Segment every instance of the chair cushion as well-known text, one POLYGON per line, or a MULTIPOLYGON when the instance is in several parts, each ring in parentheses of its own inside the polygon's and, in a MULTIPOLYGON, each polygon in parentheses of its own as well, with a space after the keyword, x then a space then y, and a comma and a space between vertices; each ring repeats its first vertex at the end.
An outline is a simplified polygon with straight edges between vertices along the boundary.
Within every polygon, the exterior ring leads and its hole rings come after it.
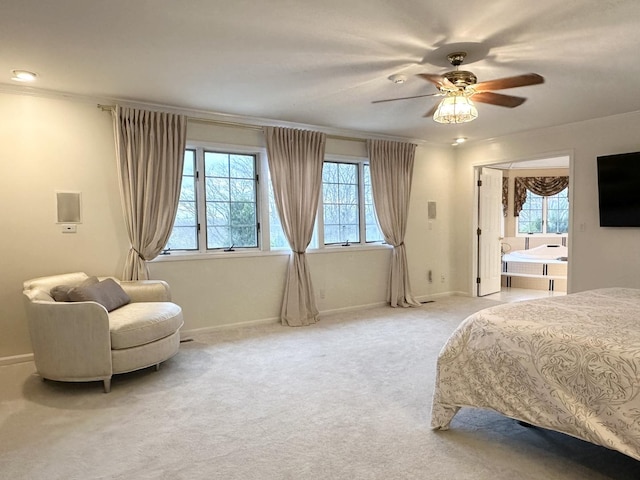
POLYGON ((169 302, 140 302, 138 303, 130 303, 109 313, 109 319, 112 350, 129 348, 149 343, 161 339, 174 333, 183 325, 182 309, 176 304, 169 302))
POLYGON ((69 292, 73 289, 77 287, 85 287, 93 285, 99 282, 98 277, 92 276, 87 278, 78 285, 58 285, 54 287, 50 290, 50 294, 56 302, 67 302, 71 301, 69 297, 69 292))

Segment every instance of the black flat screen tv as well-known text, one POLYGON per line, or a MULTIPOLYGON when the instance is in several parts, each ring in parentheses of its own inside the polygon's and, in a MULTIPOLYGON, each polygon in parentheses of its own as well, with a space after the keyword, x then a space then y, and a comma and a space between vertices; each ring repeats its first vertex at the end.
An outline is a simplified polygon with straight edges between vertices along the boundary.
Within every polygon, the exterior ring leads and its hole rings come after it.
POLYGON ((598 191, 600 223, 600 227, 640 227, 640 152, 602 156, 597 157, 598 191))

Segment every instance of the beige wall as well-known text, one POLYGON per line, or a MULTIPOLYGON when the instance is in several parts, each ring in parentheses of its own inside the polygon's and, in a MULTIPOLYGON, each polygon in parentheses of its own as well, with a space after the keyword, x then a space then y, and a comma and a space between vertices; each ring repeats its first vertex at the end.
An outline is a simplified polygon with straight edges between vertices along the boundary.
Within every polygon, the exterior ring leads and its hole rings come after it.
POLYGON ((0 357, 31 352, 21 294, 23 281, 37 276, 76 271, 85 271, 96 274, 113 275, 121 272, 128 243, 120 205, 114 157, 114 144, 110 117, 96 108, 96 103, 85 103, 23 95, 0 94, 0 160, 2 164, 0 198, 3 233, 0 237, 0 249, 3 259, 0 280, 0 357), (76 234, 63 234, 56 222, 55 190, 81 191, 83 224, 78 225, 76 234))
POLYGON ((493 139, 463 146, 457 152, 456 190, 459 194, 455 205, 456 227, 453 236, 458 254, 455 264, 458 272, 455 287, 470 294, 473 290, 474 266, 475 262, 474 167, 499 162, 534 159, 567 154, 572 157, 570 172, 570 212, 569 275, 568 292, 608 286, 623 286, 640 288, 640 228, 600 228, 599 221, 597 187, 596 156, 640 150, 637 133, 640 126, 640 112, 626 114, 493 139))
MULTIPOLYGON (((0 93, 0 157, 2 172, 0 193, 4 231, 0 243, 4 256, 0 286, 0 358, 30 353, 30 347, 21 293, 23 281, 33 277, 82 270, 90 274, 120 276, 129 245, 120 204, 110 115, 96 108, 96 103, 70 98, 0 93), (76 234, 63 234, 55 221, 55 190, 81 191, 83 221, 76 234)), ((151 275, 170 282, 175 301, 184 307, 186 330, 205 328, 232 323, 278 318, 288 256, 275 254, 261 256, 154 262, 150 264, 151 275)), ((422 298, 449 293, 455 273, 452 267, 452 219, 455 179, 455 166, 452 149, 422 145, 417 149, 406 245, 414 294, 422 298), (426 217, 427 201, 437 201, 438 217, 429 224, 426 217), (427 281, 428 269, 433 270, 433 284, 427 281)), ((389 249, 359 250, 355 249, 310 253, 309 262, 321 312, 382 303, 386 301, 387 275, 391 254, 389 249)), ((263 146, 262 134, 257 130, 215 126, 210 123, 190 122, 188 132, 190 140, 254 146, 263 146)), ((366 156, 364 142, 328 139, 327 154, 366 156)))

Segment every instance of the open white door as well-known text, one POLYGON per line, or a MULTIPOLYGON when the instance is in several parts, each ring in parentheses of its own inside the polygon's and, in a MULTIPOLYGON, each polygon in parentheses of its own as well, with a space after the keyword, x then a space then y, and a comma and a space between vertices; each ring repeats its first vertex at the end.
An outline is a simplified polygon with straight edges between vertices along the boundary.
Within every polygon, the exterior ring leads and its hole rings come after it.
POLYGON ((501 291, 501 257, 500 252, 502 204, 502 171, 483 167, 480 174, 478 205, 478 276, 476 281, 478 286, 477 295, 484 296, 501 291))

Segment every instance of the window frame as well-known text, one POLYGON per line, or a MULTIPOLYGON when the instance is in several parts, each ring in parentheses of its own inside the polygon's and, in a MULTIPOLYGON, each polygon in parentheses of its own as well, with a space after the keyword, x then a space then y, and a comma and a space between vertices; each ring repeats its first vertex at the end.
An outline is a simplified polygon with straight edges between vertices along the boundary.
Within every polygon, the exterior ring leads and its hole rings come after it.
POLYGON ((342 242, 334 243, 325 243, 324 230, 324 208, 323 189, 321 186, 316 219, 316 224, 312 241, 313 248, 318 250, 329 249, 337 249, 345 247, 353 247, 357 248, 386 246, 384 239, 378 240, 367 241, 366 236, 366 223, 365 200, 364 177, 364 164, 369 165, 371 161, 366 157, 340 155, 332 154, 325 154, 323 161, 323 168, 325 163, 338 163, 353 164, 357 165, 358 173, 358 209, 359 231, 359 242, 354 242, 350 241, 348 245, 342 242))
POLYGON ((268 191, 262 187, 263 180, 267 178, 266 150, 263 148, 221 143, 187 141, 184 151, 191 150, 195 151, 196 198, 197 218, 197 249, 173 250, 168 251, 169 255, 163 255, 157 258, 162 259, 171 255, 177 257, 225 256, 236 253, 254 253, 268 251, 269 247, 268 239, 269 225, 268 211, 264 211, 265 205, 268 210, 268 191), (252 155, 255 159, 255 172, 256 176, 255 185, 256 223, 258 227, 256 247, 234 247, 230 252, 224 248, 207 248, 206 200, 205 183, 206 179, 204 158, 206 152, 246 155, 252 155))
MULTIPOLYGON (((568 232, 547 232, 548 220, 548 201, 551 196, 539 196, 542 200, 542 232, 528 233, 521 233, 519 230, 520 216, 516 217, 516 222, 515 229, 516 237, 545 237, 549 236, 568 237, 568 232)), ((567 192, 567 203, 569 200, 568 187, 562 190, 567 192)), ((532 193, 529 189, 527 189, 527 194, 532 193)), ((567 215, 569 212, 569 207, 567 207, 567 215)))

